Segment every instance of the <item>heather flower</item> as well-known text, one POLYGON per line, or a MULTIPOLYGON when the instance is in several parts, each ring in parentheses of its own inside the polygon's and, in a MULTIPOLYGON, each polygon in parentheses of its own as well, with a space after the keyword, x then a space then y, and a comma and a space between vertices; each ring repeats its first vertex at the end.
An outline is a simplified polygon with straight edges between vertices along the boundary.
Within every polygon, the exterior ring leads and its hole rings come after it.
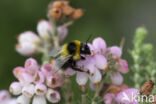
POLYGON ((48 89, 46 97, 47 97, 48 101, 52 103, 56 103, 60 101, 61 97, 60 99, 60 95, 56 90, 50 89, 48 89))
POLYGON ((121 85, 123 81, 123 77, 122 76, 119 72, 114 72, 116 73, 111 74, 111 79, 113 84, 116 85, 121 85))
POLYGON ((127 61, 123 59, 119 59, 119 63, 118 61, 119 66, 118 67, 118 71, 124 74, 128 73, 129 71, 128 65, 127 61))
POLYGON ((20 66, 21 67, 16 67, 13 71, 13 72, 15 76, 19 81, 20 82, 13 82, 10 86, 10 92, 14 95, 20 95, 17 99, 17 103, 24 104, 30 104, 31 99, 33 104, 38 104, 43 103, 41 104, 46 104, 46 99, 52 101, 50 102, 55 102, 59 101, 60 98, 59 93, 60 92, 55 91, 54 90, 52 94, 55 94, 55 92, 57 96, 55 97, 59 97, 59 98, 57 99, 47 96, 47 97, 45 96, 49 93, 47 89, 48 87, 52 87, 50 88, 52 89, 49 88, 50 91, 53 90, 52 88, 56 88, 61 86, 62 84, 62 80, 60 76, 52 70, 52 65, 48 64, 43 65, 40 67, 35 59, 31 58, 30 58, 26 60, 25 63, 24 67, 20 66), (47 81, 45 80, 46 78, 47 80, 47 81))
POLYGON ((53 35, 53 30, 51 29, 53 29, 51 24, 49 24, 51 23, 45 20, 41 20, 41 22, 40 20, 37 26, 37 30, 41 38, 45 39, 46 40, 50 40, 51 39, 51 35, 53 35))
POLYGON ((122 53, 121 48, 120 48, 117 46, 111 46, 113 47, 109 47, 109 49, 110 53, 114 56, 112 57, 116 59, 121 57, 122 53))
POLYGON ((40 45, 41 41, 39 37, 34 33, 30 31, 26 31, 28 32, 21 33, 18 38, 18 45, 17 43, 16 48, 17 52, 18 52, 22 55, 27 56, 31 55, 37 52, 38 46, 40 45))
POLYGON ((136 98, 138 97, 139 91, 138 90, 134 88, 130 88, 130 89, 125 90, 117 94, 116 99, 116 100, 118 103, 127 104, 138 104, 138 102, 136 98))

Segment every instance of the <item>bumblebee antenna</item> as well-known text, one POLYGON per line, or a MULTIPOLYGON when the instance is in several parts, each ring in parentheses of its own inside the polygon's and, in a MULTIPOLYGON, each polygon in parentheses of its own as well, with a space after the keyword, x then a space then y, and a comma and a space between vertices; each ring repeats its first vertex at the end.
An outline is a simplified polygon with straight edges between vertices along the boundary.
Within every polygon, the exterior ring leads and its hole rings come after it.
POLYGON ((86 45, 90 39, 92 36, 92 35, 91 33, 86 41, 86 45))

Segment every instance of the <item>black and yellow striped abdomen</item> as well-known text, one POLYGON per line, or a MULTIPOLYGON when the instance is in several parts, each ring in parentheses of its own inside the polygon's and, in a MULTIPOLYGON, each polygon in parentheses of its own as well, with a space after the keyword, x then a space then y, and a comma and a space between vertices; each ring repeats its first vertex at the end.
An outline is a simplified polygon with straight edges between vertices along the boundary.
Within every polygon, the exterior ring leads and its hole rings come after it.
POLYGON ((68 55, 72 55, 73 60, 79 60, 81 58, 80 55, 81 42, 77 40, 74 41, 67 44, 64 44, 62 48, 62 54, 66 56, 68 55))

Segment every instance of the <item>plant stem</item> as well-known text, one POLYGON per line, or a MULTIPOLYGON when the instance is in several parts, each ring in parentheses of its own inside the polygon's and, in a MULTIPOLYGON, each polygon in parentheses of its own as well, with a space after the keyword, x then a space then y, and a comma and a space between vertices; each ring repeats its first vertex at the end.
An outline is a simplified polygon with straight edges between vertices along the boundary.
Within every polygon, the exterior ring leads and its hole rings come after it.
POLYGON ((82 92, 82 96, 81 94, 82 99, 81 104, 86 104, 86 96, 85 91, 85 87, 84 86, 81 88, 82 92))
POLYGON ((96 91, 91 104, 99 104, 94 100, 98 99, 96 98, 99 97, 100 88, 100 84, 97 84, 96 91))

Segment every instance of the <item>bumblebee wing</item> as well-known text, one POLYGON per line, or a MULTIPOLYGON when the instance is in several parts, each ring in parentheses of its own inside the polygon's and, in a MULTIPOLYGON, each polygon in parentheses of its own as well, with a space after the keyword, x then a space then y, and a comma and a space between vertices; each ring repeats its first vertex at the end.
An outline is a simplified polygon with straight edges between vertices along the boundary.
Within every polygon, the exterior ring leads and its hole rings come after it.
POLYGON ((51 50, 48 54, 50 55, 48 56, 57 57, 61 54, 62 50, 62 47, 59 47, 59 48, 51 50))
POLYGON ((69 56, 61 56, 55 59, 55 68, 57 69, 61 69, 64 64, 71 58, 71 55, 67 55, 69 56))

